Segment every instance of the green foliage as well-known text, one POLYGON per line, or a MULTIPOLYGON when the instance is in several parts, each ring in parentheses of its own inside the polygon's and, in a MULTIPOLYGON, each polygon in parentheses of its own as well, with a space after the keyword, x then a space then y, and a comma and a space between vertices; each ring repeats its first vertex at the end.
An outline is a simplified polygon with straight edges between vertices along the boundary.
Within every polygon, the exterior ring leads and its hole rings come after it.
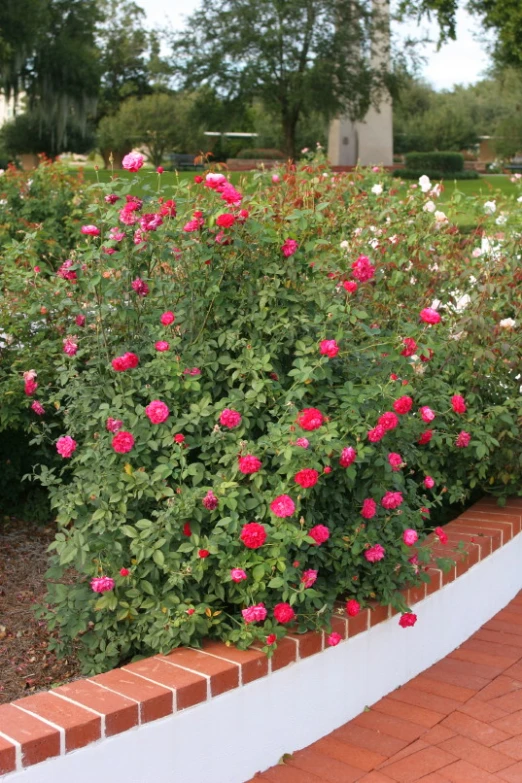
POLYGON ((9 322, 8 366, 1 386, 25 414, 34 396, 45 406, 45 416, 30 413, 33 446, 54 445, 66 433, 78 443, 70 458, 35 470, 50 493, 58 524, 44 618, 59 632, 59 652, 78 639, 85 672, 103 671, 121 661, 185 644, 198 645, 205 635, 244 646, 286 633, 272 612, 279 602, 293 606, 298 630, 328 626, 335 599, 355 597, 363 606, 375 600, 405 609, 399 590, 419 579, 401 535, 408 527, 419 531, 421 565, 431 557, 422 540, 432 509, 435 516, 484 489, 502 497, 522 486, 520 367, 519 235, 522 229, 520 208, 514 200, 498 201, 495 215, 484 210, 484 199, 467 199, 457 191, 452 201, 476 213, 477 233, 465 238, 441 214, 423 209, 437 194, 416 187, 401 195, 382 170, 334 176, 323 159, 308 158, 302 165, 279 168, 280 182, 272 183, 272 172, 257 172, 237 193, 187 182, 154 193, 151 187, 135 218, 159 213, 164 222, 153 230, 118 222, 124 199, 133 192, 139 178, 93 187, 83 222, 99 227, 100 237, 80 237, 71 253, 73 280, 63 279, 46 267, 38 276, 32 270, 31 235, 5 252, 4 288, 27 318, 9 322), (414 406, 375 442, 367 434, 402 395, 411 396, 414 406), (254 521, 264 526, 268 538, 260 548, 247 548, 239 537, 244 525, 254 521), (135 440, 130 452, 116 452, 108 419, 118 419, 135 440), (342 285, 358 276, 352 265, 363 254, 374 268, 351 294, 342 285), (317 430, 302 429, 298 416, 306 408, 318 408, 325 418, 317 430), (244 623, 241 611, 263 602, 269 614, 264 622, 244 623), (280 495, 289 495, 296 507, 288 517, 277 517, 270 505, 280 495), (171 415, 161 423, 152 423, 146 411, 152 401, 165 402, 171 415), (116 372, 111 360, 130 351, 140 358, 134 368, 116 372), (436 299, 442 322, 428 327, 418 315, 436 299), (262 461, 259 472, 242 474, 238 458, 250 453, 262 461), (115 579, 112 591, 94 593, 90 579, 103 575, 115 579), (304 489, 295 478, 301 469, 317 470, 317 485, 304 489), (37 370, 38 390, 24 396, 23 371, 37 370), (329 539, 317 547, 309 533, 318 523, 329 528, 329 539), (399 508, 389 511, 380 503, 388 491, 402 493, 399 508), (225 407, 239 412, 242 420, 232 429, 220 420, 225 407), (376 543, 385 547, 385 558, 371 564, 363 554, 376 543), (322 340, 336 340, 340 352, 330 359, 319 350, 322 340), (374 499, 378 510, 372 519, 360 516, 364 499, 374 499), (353 465, 342 467, 339 457, 347 446, 358 452, 353 465), (450 402, 454 393, 465 396, 467 412, 455 413, 450 402), (426 425, 419 411, 424 405, 434 409, 435 421, 426 425), (219 229, 217 219, 225 212, 236 218, 231 227, 219 229), (392 472, 388 454, 400 453, 404 467, 392 472), (319 571, 312 588, 302 582, 303 570, 319 571), (455 446, 459 431, 470 433, 466 449, 455 446), (126 233, 122 240, 111 239, 110 230, 119 224, 126 233), (288 237, 297 240, 297 252, 285 258, 288 237), (164 326, 160 314, 173 310, 176 321, 164 326), (236 584, 230 574, 243 568, 248 578, 236 584), (215 509, 202 502, 210 491, 217 500, 215 509), (405 356, 406 339, 415 340, 415 352, 405 356), (113 206, 103 199, 108 192, 121 195, 113 206), (430 428, 432 439, 422 446, 418 438, 430 428), (435 488, 425 490, 425 475, 434 477, 435 488), (497 218, 502 220, 502 241, 498 238, 497 218))
POLYGON ((463 171, 464 165, 464 159, 462 154, 453 152, 440 152, 436 151, 427 153, 423 152, 411 152, 406 155, 406 164, 407 168, 424 173, 424 169, 434 170, 447 173, 454 173, 463 171))
POLYGON ((408 180, 417 180, 421 174, 428 176, 431 179, 437 181, 445 179, 448 180, 470 180, 479 178, 478 172, 474 170, 466 170, 454 172, 445 172, 441 170, 420 168, 418 169, 412 169, 405 168, 395 170, 393 175, 400 178, 408 180))
POLYGON ((284 155, 279 150, 267 148, 265 149, 252 147, 240 150, 235 157, 239 159, 257 159, 284 160, 284 155))

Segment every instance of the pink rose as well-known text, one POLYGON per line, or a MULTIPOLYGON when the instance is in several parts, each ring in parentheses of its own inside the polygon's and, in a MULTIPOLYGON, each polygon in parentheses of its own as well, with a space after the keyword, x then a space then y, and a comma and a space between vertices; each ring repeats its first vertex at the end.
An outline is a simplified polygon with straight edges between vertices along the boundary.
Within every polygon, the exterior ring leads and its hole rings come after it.
POLYGON ((165 326, 171 325, 175 320, 175 314, 171 311, 166 311, 161 315, 160 320, 161 324, 165 326))
POLYGON ((388 461, 393 471, 399 470, 403 464, 403 459, 400 454, 391 452, 393 453, 388 454, 388 461))
POLYGON ((438 324, 441 320, 441 316, 437 311, 432 308, 425 308, 420 312, 420 316, 421 320, 428 324, 433 325, 438 324))
POLYGON ((357 454, 356 450, 352 447, 347 447, 342 450, 339 461, 340 467, 347 468, 356 460, 357 454))
POLYGON ((455 444, 458 448, 464 448, 468 446, 471 440, 471 435, 465 431, 461 431, 458 435, 456 439, 455 444))
POLYGON ((303 429, 307 431, 312 431, 321 427, 325 420, 323 415, 317 408, 306 408, 299 412, 297 419, 297 424, 303 429))
POLYGON ((395 412, 401 415, 405 415, 411 410, 413 403, 413 399, 408 396, 402 396, 395 401, 392 406, 395 412))
POLYGON ((138 153, 132 153, 132 152, 126 155, 125 155, 122 161, 122 165, 123 169, 133 173, 137 172, 144 164, 144 156, 138 153))
POLYGON ((273 183, 275 184, 279 182, 280 180, 280 178, 278 174, 273 174, 271 178, 273 183))
POLYGON ((122 454, 127 453, 132 450, 135 440, 132 434, 126 431, 120 431, 112 438, 112 446, 115 452, 122 454))
POLYGON ((32 378, 28 378, 25 382, 24 387, 24 391, 27 396, 32 396, 38 388, 38 383, 32 378))
POLYGON ((100 229, 93 225, 86 225, 81 227, 81 233, 85 235, 94 236, 99 236, 100 234, 100 229))
POLYGON ((303 585, 307 588, 311 588, 314 584, 316 580, 318 575, 318 570, 308 569, 303 572, 300 580, 303 585))
POLYGON ((217 187, 226 183, 226 178, 223 174, 215 172, 209 172, 205 178, 205 186, 215 190, 217 187))
POLYGON ((210 489, 205 496, 202 501, 203 504, 206 509, 211 511, 216 509, 219 503, 218 499, 210 489))
POLYGON ((145 413, 149 419, 153 424, 160 424, 166 421, 170 412, 168 407, 163 401, 155 400, 145 407, 145 413))
POLYGON ((285 258, 287 258, 295 254, 298 248, 298 245, 297 241, 289 238, 287 238, 281 248, 282 251, 285 258))
POLYGON ((316 485, 318 481, 319 474, 316 470, 312 469, 303 469, 295 474, 294 479, 297 484, 304 488, 310 488, 316 485))
POLYGON ((201 375, 201 371, 200 368, 196 367, 191 367, 193 368, 186 368, 183 370, 183 374, 186 375, 195 377, 201 375))
POLYGON ((431 489, 435 486, 435 482, 434 479, 430 476, 426 476, 423 482, 426 489, 431 489))
POLYGON ((309 447, 309 443, 308 439, 304 438, 298 438, 295 443, 295 445, 300 447, 306 449, 309 447))
POLYGON ((438 538, 441 544, 447 544, 448 542, 448 537, 442 527, 435 527, 434 532, 438 538))
POLYGON ((368 562, 373 563, 377 562, 381 560, 385 557, 385 550, 382 545, 376 544, 364 551, 364 556, 368 562))
POLYGON ((68 436, 61 436, 56 442, 56 450, 62 457, 66 458, 70 458, 76 449, 78 444, 72 437, 68 436))
POLYGON ((417 532, 413 529, 407 529, 403 531, 403 542, 408 546, 412 546, 418 541, 418 536, 417 532))
POLYGON ((373 278, 375 274, 375 267, 370 262, 369 258, 365 256, 360 256, 356 261, 352 263, 352 276, 360 282, 365 282, 373 278))
POLYGON ((346 606, 345 608, 348 615, 353 617, 358 615, 361 609, 360 603, 354 599, 350 599, 346 601, 346 606))
POLYGON ((140 278, 136 278, 131 284, 132 288, 138 296, 144 297, 149 294, 149 287, 145 281, 140 278))
POLYGON ((31 405, 31 409, 38 415, 44 415, 45 411, 44 407, 42 405, 39 401, 35 400, 31 405))
POLYGON ((230 572, 231 579, 236 583, 240 583, 242 581, 247 579, 247 574, 243 569, 237 568, 233 568, 230 572))
POLYGON ((429 423, 434 420, 435 414, 432 409, 427 406, 422 406, 419 410, 422 419, 425 423, 429 423))
POLYGON ((242 615, 245 623, 262 622, 266 619, 267 613, 264 603, 259 603, 259 604, 252 606, 242 610, 242 615))
POLYGON ((265 528, 261 524, 254 522, 244 524, 240 535, 240 539, 247 548, 252 549, 260 548, 265 543, 267 536, 265 528))
POLYGON ((377 506, 374 500, 370 498, 366 498, 363 502, 361 513, 361 516, 366 519, 372 519, 376 515, 377 511, 377 506))
POLYGON ((430 442, 433 436, 433 430, 426 430, 426 431, 422 433, 417 441, 419 445, 425 445, 430 442))
POLYGON ((224 228, 229 228, 233 226, 236 221, 235 215, 228 213, 223 213, 217 217, 216 222, 217 226, 224 228))
POLYGON ((392 510, 396 508, 402 504, 403 500, 403 496, 401 492, 397 492, 387 491, 381 501, 382 507, 386 509, 392 510))
POLYGON ((294 501, 287 495, 282 495, 278 496, 271 502, 270 507, 273 514, 279 518, 289 517, 293 515, 296 507, 294 501))
POLYGON ((342 284, 344 289, 349 293, 355 293, 357 290, 358 286, 356 282, 355 281, 345 280, 342 284))
POLYGON ((84 315, 80 314, 75 317, 75 322, 77 326, 82 327, 84 326, 86 321, 86 317, 84 315))
POLYGON ((155 349, 159 352, 165 352, 169 350, 170 346, 169 342, 165 341, 157 341, 155 344, 155 349))
POLYGON ((386 430, 383 425, 379 424, 374 428, 367 432, 368 439, 373 443, 379 442, 386 434, 386 430))
POLYGON ((106 576, 92 578, 90 583, 91 589, 95 592, 102 593, 113 590, 115 585, 114 579, 106 576))
POLYGON ((387 432, 394 429, 398 426, 399 422, 398 418, 396 414, 391 412, 385 412, 379 417, 378 421, 378 425, 382 426, 387 432))
POLYGON ((330 536, 330 530, 325 526, 320 524, 313 527, 307 534, 314 540, 316 545, 318 546, 322 544, 328 540, 330 536))
POLYGON ((339 347, 336 340, 324 340, 320 342, 320 354, 325 355, 329 358, 334 358, 339 352, 339 347))
POLYGON ((122 420, 115 419, 111 417, 109 417, 106 422, 106 430, 112 434, 116 434, 122 428, 123 424, 122 420))
POLYGON ((410 627, 414 626, 417 621, 417 615, 411 612, 406 613, 402 614, 399 620, 399 625, 404 628, 410 627))
POLYGON ((232 429, 236 427, 241 423, 242 419, 241 415, 238 411, 229 408, 225 408, 220 415, 219 422, 222 426, 232 429))
POLYGON ((466 412, 467 408, 464 398, 460 395, 453 395, 451 399, 451 404, 454 412, 459 414, 463 414, 466 412))
POLYGON ((257 473, 260 469, 262 465, 261 461, 256 457, 252 455, 247 455, 238 458, 238 468, 240 472, 246 475, 253 474, 257 473))
POLYGON ((125 371, 129 369, 135 369, 139 363, 139 359, 137 355, 131 352, 126 352, 123 356, 117 357, 111 361, 112 366, 115 371, 120 372, 125 371))
POLYGON ((342 638, 340 634, 336 632, 332 632, 327 638, 327 642, 329 646, 336 646, 341 642, 342 638))
POLYGON ((417 349, 417 344, 413 338, 404 338, 403 343, 406 347, 401 351, 401 355, 407 357, 414 355, 417 349))
POLYGON ((63 340, 63 351, 69 356, 73 356, 77 353, 78 345, 75 341, 75 337, 68 337, 63 340))
POLYGON ((278 603, 274 608, 274 616, 277 621, 283 624, 291 622, 295 617, 295 612, 291 606, 287 603, 278 603))

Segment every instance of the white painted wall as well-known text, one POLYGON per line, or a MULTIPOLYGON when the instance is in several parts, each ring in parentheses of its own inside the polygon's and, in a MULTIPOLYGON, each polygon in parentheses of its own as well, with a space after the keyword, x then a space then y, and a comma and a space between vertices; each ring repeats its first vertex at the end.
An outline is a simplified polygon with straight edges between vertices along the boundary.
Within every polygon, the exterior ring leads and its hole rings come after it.
POLYGON ((133 783, 243 783, 255 773, 276 763, 282 755, 304 747, 342 725, 364 709, 442 658, 464 641, 510 601, 522 587, 522 533, 459 578, 420 603, 417 608, 419 619, 415 628, 400 629, 397 616, 339 645, 188 710, 88 746, 78 751, 5 776, 5 783, 91 783, 95 779, 120 780, 133 783))

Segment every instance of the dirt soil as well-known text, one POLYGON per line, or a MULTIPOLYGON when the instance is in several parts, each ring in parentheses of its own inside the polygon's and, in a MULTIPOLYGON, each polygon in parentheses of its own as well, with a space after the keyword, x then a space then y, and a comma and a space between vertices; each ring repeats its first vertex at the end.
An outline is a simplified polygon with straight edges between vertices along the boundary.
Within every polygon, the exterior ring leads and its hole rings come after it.
POLYGON ((35 618, 33 610, 35 605, 43 602, 45 591, 45 572, 47 568, 47 547, 54 538, 54 526, 40 526, 11 518, 0 519, 0 703, 12 701, 78 676, 79 666, 73 656, 60 660, 47 649, 51 637, 44 623, 35 618))

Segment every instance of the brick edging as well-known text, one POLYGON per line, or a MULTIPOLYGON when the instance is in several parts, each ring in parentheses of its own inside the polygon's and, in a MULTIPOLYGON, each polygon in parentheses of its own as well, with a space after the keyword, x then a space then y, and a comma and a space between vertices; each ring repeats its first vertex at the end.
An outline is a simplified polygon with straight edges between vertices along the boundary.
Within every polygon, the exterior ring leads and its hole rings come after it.
MULTIPOLYGON (((301 635, 289 635, 280 642, 270 661, 259 649, 240 650, 220 642, 207 640, 201 650, 179 647, 167 655, 159 655, 89 678, 79 680, 0 706, 0 774, 5 774, 78 749, 96 741, 202 703, 319 652, 325 648, 325 633, 308 632, 301 635)), ((522 531, 522 498, 510 499, 502 509, 493 498, 484 498, 446 526, 450 546, 434 546, 436 556, 451 557, 455 564, 447 574, 434 566, 429 568, 430 582, 404 591, 406 603, 413 605, 453 581, 522 531), (462 547, 463 553, 454 551, 457 544, 462 547)), ((393 613, 390 607, 375 606, 354 617, 346 617, 342 606, 332 621, 333 628, 346 640, 388 619, 393 613)))

